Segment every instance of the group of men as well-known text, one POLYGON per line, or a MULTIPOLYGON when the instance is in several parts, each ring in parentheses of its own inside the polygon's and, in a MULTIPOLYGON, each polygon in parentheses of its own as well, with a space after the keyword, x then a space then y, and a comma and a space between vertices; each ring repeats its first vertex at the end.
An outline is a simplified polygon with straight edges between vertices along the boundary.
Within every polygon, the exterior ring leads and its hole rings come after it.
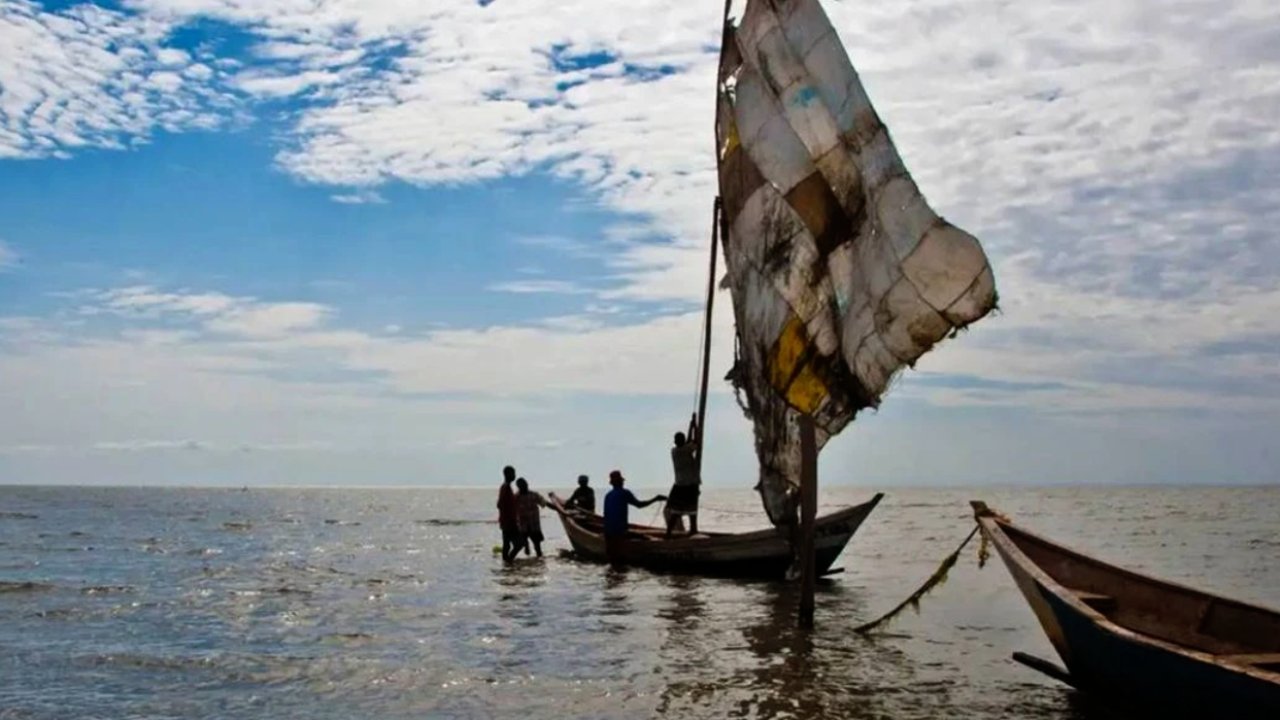
POLYGON ((505 562, 512 562, 521 550, 529 554, 531 544, 538 557, 542 557, 541 544, 544 538, 541 529, 539 507, 546 507, 546 500, 538 493, 530 490, 525 477, 517 478, 515 470, 511 465, 503 468, 504 479, 499 491, 497 506, 503 542, 502 557, 505 562), (513 481, 517 489, 512 489, 513 481))
MULTIPOLYGON (((670 493, 642 501, 624 487, 625 479, 619 470, 610 472, 609 481, 612 488, 605 496, 603 503, 603 527, 607 554, 614 559, 621 559, 629 525, 629 507, 643 508, 656 502, 665 501, 664 514, 667 537, 682 526, 682 517, 689 516, 689 535, 697 533, 697 512, 700 493, 700 440, 696 415, 691 419, 687 433, 676 432, 671 454, 675 478, 670 493)), ((512 562, 522 549, 528 556, 530 542, 538 557, 542 556, 541 546, 542 539, 539 508, 548 505, 543 497, 530 489, 525 478, 517 478, 513 467, 507 465, 498 499, 499 521, 503 539, 502 557, 505 562, 512 562)), ((579 475, 577 488, 563 506, 568 510, 595 511, 595 496, 587 475, 579 475)))

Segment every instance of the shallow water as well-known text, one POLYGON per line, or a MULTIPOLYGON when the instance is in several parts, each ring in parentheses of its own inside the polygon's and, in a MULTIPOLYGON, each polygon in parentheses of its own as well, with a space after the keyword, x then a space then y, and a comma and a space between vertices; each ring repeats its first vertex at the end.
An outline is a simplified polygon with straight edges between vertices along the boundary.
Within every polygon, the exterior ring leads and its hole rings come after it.
MULTIPOLYGON (((975 540, 943 586, 879 636, 857 637, 849 629, 884 612, 912 591, 973 527, 966 500, 977 497, 1050 537, 1130 567, 1272 606, 1280 604, 1280 488, 891 489, 837 563, 847 570, 819 588, 816 631, 795 631, 794 586, 615 571, 558 556, 568 545, 554 516, 544 515, 547 558, 504 567, 491 548, 499 542, 491 490, 249 490, 32 488, 0 487, 0 718, 190 718, 231 716, 321 718, 677 717, 684 718, 1109 718, 1110 711, 1008 659, 1014 649, 1055 657, 999 560, 977 569, 975 540)), ((753 492, 707 488, 702 525, 721 530, 759 527, 763 519, 753 492)), ((827 509, 868 499, 871 489, 824 488, 821 497, 827 509)), ((656 513, 634 511, 643 523, 656 513)))

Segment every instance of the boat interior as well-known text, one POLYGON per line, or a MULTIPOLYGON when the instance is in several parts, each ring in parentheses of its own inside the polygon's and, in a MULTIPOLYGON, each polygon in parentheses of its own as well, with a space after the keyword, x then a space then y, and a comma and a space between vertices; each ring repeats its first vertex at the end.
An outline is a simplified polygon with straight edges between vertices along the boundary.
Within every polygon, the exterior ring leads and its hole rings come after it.
MULTIPOLYGON (((721 532, 699 532, 694 535, 690 535, 679 526, 671 537, 667 539, 665 527, 629 524, 629 533, 633 539, 657 540, 724 537, 730 534, 721 532)), ((568 511, 569 515, 577 525, 590 532, 598 534, 603 532, 603 518, 597 514, 590 514, 579 511, 568 511)))
POLYGON ((1170 643, 1217 656, 1218 662, 1280 673, 1280 612, 1216 596, 1125 570, 1075 552, 1013 526, 1001 523, 1006 536, 1034 563, 1082 602, 1120 627, 1170 643))

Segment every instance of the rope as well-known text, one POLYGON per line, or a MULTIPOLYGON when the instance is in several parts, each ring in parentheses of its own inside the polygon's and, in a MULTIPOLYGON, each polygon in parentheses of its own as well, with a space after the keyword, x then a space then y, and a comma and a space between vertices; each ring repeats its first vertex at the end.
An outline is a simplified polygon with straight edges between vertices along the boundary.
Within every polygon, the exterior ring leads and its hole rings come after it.
POLYGON ((866 634, 877 627, 890 621, 908 607, 919 610, 919 602, 926 594, 945 581, 949 571, 956 563, 960 554, 967 545, 980 530, 980 526, 975 525, 973 529, 956 550, 945 558, 940 565, 921 587, 889 612, 877 619, 855 628, 854 632, 861 634, 866 634))
POLYGON ((666 503, 657 504, 654 512, 649 524, 656 527, 658 526, 658 520, 665 504, 666 503))

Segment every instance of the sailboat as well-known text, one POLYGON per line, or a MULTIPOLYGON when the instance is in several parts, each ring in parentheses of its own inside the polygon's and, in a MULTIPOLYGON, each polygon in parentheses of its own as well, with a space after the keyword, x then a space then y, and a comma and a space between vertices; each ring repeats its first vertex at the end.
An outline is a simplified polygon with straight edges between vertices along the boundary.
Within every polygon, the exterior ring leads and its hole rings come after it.
MULTIPOLYGON (((666 537, 665 530, 633 524, 625 562, 657 569, 719 575, 783 577, 796 567, 803 427, 812 428, 812 457, 862 410, 878 406, 892 379, 944 339, 989 314, 997 300, 992 268, 978 240, 935 214, 922 196, 875 111, 836 32, 818 0, 748 0, 737 23, 730 15, 732 2, 726 2, 716 83, 715 156, 720 191, 714 205, 698 418, 699 434, 705 438, 705 410, 717 252, 722 243, 736 327, 734 366, 726 376, 753 425, 759 476, 755 487, 772 528, 751 533, 704 533, 666 537)), ((866 502, 815 519, 814 565, 817 576, 831 571, 833 562, 883 496, 878 493, 866 502)), ((605 560, 600 516, 568 511, 553 502, 577 555, 594 560, 605 560)))

